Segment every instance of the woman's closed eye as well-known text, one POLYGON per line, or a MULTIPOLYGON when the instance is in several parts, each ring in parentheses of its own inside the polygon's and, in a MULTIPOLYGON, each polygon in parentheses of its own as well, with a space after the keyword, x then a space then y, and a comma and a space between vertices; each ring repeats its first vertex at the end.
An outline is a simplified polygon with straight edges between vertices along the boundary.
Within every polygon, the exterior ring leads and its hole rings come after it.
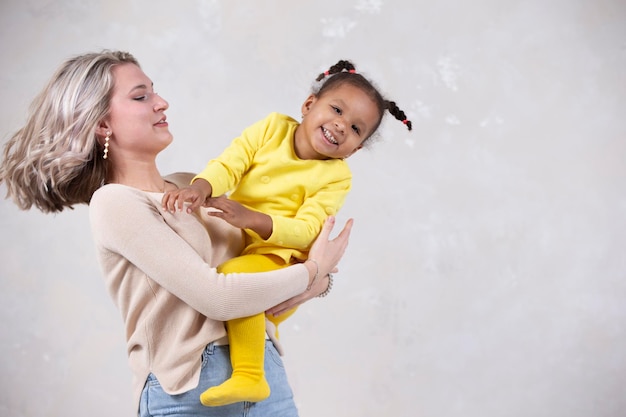
POLYGON ((146 92, 145 94, 141 94, 133 97, 132 99, 136 101, 145 101, 149 99, 153 96, 155 96, 158 94, 155 92, 146 92))

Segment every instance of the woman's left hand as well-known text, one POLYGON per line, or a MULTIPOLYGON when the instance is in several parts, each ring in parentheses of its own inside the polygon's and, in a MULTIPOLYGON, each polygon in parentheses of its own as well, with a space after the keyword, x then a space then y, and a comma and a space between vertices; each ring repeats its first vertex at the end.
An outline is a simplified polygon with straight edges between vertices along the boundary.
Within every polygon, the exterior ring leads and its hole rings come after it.
POLYGON ((278 316, 300 305, 324 292, 328 288, 329 278, 327 274, 323 277, 318 278, 312 287, 308 290, 281 303, 270 309, 265 312, 274 316, 278 316))

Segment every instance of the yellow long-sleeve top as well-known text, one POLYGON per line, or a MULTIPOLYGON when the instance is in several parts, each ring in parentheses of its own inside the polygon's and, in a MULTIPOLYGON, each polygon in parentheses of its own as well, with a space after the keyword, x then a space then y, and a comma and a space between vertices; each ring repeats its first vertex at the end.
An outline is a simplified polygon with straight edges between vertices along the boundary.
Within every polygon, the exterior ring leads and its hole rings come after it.
POLYGON ((289 116, 277 113, 272 113, 264 119, 246 128, 219 157, 210 161, 204 170, 193 179, 203 178, 212 185, 214 197, 232 191, 229 197, 251 209, 267 214, 272 218, 273 228, 271 235, 266 241, 253 231, 246 229, 247 238, 244 253, 273 254, 280 256, 286 262, 291 263, 293 258, 304 260, 326 217, 337 213, 351 187, 352 174, 347 163, 340 159, 318 160, 303 160, 297 156, 294 147, 295 132, 299 123, 289 116))

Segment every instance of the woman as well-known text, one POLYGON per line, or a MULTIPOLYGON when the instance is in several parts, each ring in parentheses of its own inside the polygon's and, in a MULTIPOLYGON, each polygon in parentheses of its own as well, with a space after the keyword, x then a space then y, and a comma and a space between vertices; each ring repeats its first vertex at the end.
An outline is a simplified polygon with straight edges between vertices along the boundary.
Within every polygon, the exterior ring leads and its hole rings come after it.
POLYGON ((335 240, 328 240, 335 219, 328 220, 304 263, 274 272, 224 275, 216 273, 215 266, 239 254, 243 244, 240 230, 214 218, 198 213, 194 216, 164 211, 160 204, 163 193, 187 183, 191 176, 180 174, 163 179, 156 165, 156 156, 172 142, 165 114, 169 104, 153 91, 152 83, 131 54, 115 51, 79 55, 64 63, 34 102, 27 123, 7 142, 0 171, 0 181, 6 184, 9 195, 21 209, 37 208, 45 212, 57 212, 81 203, 89 203, 91 223, 99 260, 108 290, 123 318, 126 332, 129 363, 133 373, 134 400, 141 416, 171 415, 194 416, 296 416, 297 412, 277 350, 277 340, 266 341, 265 370, 272 394, 269 399, 258 403, 238 403, 223 407, 207 408, 200 405, 199 396, 205 388, 222 383, 231 373, 224 321, 265 311, 278 314, 328 290, 330 273, 334 272, 347 244, 352 224, 351 219, 335 240))

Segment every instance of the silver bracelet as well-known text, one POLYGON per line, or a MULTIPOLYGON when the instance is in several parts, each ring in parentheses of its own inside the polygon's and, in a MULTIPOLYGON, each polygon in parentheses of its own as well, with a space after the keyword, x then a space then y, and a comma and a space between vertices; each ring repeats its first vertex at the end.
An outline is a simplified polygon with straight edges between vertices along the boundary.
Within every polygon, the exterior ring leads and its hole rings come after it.
POLYGON ((313 285, 317 279, 318 278, 319 270, 319 266, 317 261, 313 259, 308 259, 305 261, 310 261, 314 263, 316 267, 315 275, 314 275, 313 279, 306 289, 307 291, 310 290, 313 285))
POLYGON ((322 298, 327 296, 330 292, 333 286, 333 274, 329 273, 328 276, 329 279, 327 289, 316 297, 321 298, 322 298))

